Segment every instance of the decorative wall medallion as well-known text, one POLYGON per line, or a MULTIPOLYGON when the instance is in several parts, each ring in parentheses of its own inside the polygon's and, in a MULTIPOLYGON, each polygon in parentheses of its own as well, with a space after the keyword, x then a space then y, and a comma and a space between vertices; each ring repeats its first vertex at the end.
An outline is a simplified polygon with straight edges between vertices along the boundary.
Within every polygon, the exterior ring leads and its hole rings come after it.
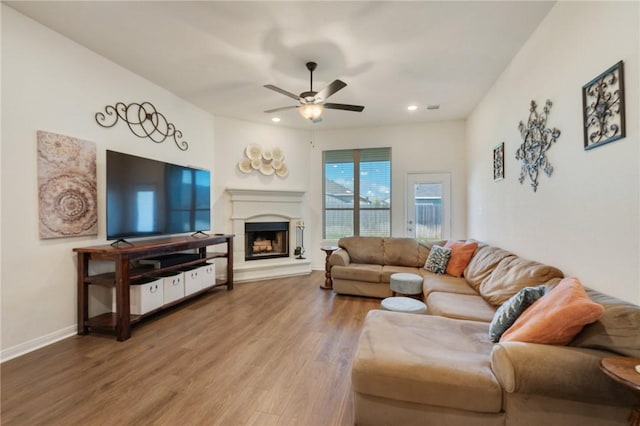
POLYGON ((584 128, 584 149, 588 150, 625 137, 625 116, 623 62, 620 61, 588 83, 582 89, 584 128))
POLYGON ((169 122, 162 113, 158 112, 154 106, 149 102, 125 104, 120 101, 113 106, 109 105, 105 107, 105 113, 99 112, 95 114, 96 121, 100 126, 109 128, 114 126, 120 119, 126 123, 133 134, 141 138, 150 138, 154 143, 163 143, 167 137, 173 138, 174 142, 180 150, 185 151, 188 149, 188 143, 182 139, 182 132, 176 129, 174 124, 169 122))
POLYGON ((280 177, 285 177, 288 173, 288 169, 284 161, 284 156, 280 148, 266 149, 263 150, 258 144, 249 144, 244 151, 245 157, 238 162, 238 167, 241 172, 248 174, 255 170, 266 176, 275 174, 280 177))
POLYGON ((38 158, 39 234, 41 239, 90 235, 98 235, 97 216, 96 164, 96 147, 94 143, 43 131, 37 131, 38 145, 38 158))
POLYGON ((494 181, 496 181, 504 179, 504 141, 494 147, 493 152, 493 173, 494 181))
POLYGON ((547 118, 552 104, 550 100, 546 101, 543 111, 540 115, 537 111, 537 104, 532 99, 528 121, 526 125, 520 120, 518 127, 522 137, 523 142, 517 150, 515 158, 523 162, 519 178, 519 182, 522 184, 526 176, 529 176, 530 183, 535 193, 537 189, 538 183, 539 167, 549 176, 553 173, 553 168, 548 159, 546 153, 561 134, 557 128, 550 129, 546 127, 547 118))

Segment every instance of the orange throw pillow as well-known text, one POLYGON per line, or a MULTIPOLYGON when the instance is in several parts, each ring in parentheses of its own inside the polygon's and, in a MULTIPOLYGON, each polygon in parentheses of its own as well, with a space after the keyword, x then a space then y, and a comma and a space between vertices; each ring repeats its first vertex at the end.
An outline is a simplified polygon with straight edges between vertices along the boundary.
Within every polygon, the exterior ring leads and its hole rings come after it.
POLYGON ((597 320, 604 312, 604 307, 590 300, 578 278, 565 278, 553 289, 526 309, 510 328, 502 336, 499 342, 512 341, 561 345, 565 345, 571 342, 584 326, 597 320))
POLYGON ((451 248, 451 254, 445 273, 455 277, 461 277, 464 270, 470 261, 475 251, 478 246, 478 242, 468 242, 464 243, 459 241, 449 240, 445 245, 446 248, 451 248))

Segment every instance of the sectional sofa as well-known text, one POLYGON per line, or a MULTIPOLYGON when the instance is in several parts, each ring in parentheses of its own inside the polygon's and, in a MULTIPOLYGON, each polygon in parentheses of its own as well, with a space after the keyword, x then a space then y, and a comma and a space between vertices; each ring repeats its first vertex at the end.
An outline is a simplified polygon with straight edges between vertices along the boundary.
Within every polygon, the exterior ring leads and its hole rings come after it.
POLYGON ((389 278, 393 272, 412 272, 423 276, 423 291, 429 314, 421 315, 374 310, 367 315, 352 367, 352 381, 354 392, 355 422, 359 425, 569 425, 625 425, 631 407, 636 400, 632 392, 606 377, 598 368, 599 360, 608 356, 640 357, 640 307, 586 288, 588 298, 605 308, 598 320, 588 325, 566 345, 531 343, 512 341, 493 343, 489 337, 490 324, 498 307, 525 287, 544 285, 548 297, 553 297, 556 286, 565 281, 562 272, 555 267, 524 259, 506 250, 479 242, 461 277, 433 273, 423 269, 433 245, 402 238, 350 237, 339 240, 340 250, 332 254, 330 261, 334 292, 342 294, 377 297, 390 297, 389 278))

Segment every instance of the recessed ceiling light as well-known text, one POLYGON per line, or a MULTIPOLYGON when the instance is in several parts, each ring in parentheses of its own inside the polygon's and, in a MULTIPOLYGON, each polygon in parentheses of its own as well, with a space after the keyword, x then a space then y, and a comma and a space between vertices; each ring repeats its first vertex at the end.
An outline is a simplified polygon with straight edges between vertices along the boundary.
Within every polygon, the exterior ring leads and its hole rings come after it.
POLYGON ((418 107, 415 105, 409 105, 407 108, 408 111, 416 111, 418 107))
POLYGON ((433 105, 428 105, 427 108, 429 110, 436 110, 440 108, 440 105, 435 104, 433 105))
POLYGON ((281 121, 279 117, 273 117, 271 120, 276 123, 281 121))

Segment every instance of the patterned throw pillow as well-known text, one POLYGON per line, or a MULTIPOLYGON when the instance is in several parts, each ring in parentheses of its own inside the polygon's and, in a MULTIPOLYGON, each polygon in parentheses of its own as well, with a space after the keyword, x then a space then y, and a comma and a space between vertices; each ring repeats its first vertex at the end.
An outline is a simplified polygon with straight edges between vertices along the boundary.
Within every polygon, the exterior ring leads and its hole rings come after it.
POLYGON ((545 294, 546 287, 543 284, 535 287, 525 287, 501 305, 495 313, 490 325, 489 336, 493 342, 498 342, 503 333, 511 326, 526 309, 545 294))
POLYGON ((424 268, 429 271, 433 272, 437 274, 444 274, 451 255, 451 249, 436 245, 433 245, 431 249, 424 268))

